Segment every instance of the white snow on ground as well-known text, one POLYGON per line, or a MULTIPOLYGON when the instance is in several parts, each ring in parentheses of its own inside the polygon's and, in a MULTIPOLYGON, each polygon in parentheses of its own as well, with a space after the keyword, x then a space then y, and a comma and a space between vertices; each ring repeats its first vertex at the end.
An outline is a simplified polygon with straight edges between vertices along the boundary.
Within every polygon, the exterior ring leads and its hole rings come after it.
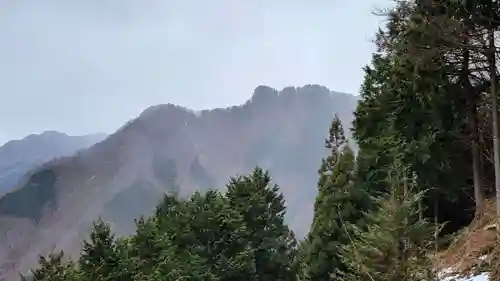
POLYGON ((482 274, 475 276, 465 278, 449 276, 442 279, 440 280, 443 281, 487 281, 489 280, 488 275, 488 273, 482 273, 482 274))
MULTIPOLYGON (((450 274, 454 271, 450 268, 448 269, 442 270, 439 275, 440 275, 440 280, 443 281, 489 281, 489 274, 487 273, 483 273, 475 276, 465 277, 457 277, 456 275, 452 275, 450 274)), ((485 261, 487 257, 486 255, 479 257, 479 260, 485 261)))
POLYGON ((439 279, 442 281, 489 281, 489 274, 487 273, 483 273, 475 276, 465 277, 459 277, 456 275, 451 275, 452 271, 451 269, 447 269, 449 270, 444 270, 438 275, 441 275, 439 279))

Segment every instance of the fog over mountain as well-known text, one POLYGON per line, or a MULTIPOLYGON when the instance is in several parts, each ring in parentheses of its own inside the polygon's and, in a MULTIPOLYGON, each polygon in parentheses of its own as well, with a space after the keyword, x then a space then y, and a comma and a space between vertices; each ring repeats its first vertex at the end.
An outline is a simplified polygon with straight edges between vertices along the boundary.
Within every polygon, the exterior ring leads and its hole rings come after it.
POLYGON ((96 134, 81 136, 69 136, 63 133, 52 131, 46 131, 40 134, 32 134, 22 139, 9 141, 0 147, 0 196, 16 187, 18 183, 27 172, 52 159, 64 156, 70 156, 80 149, 87 148, 105 138, 106 134, 96 134))
POLYGON ((331 91, 323 86, 307 85, 303 87, 287 87, 279 91, 266 86, 260 86, 256 88, 251 99, 243 105, 197 112, 170 104, 152 106, 101 142, 74 155, 44 164, 28 176, 19 189, 0 198, 0 267, 5 277, 35 265, 39 254, 43 254, 55 248, 62 249, 71 255, 78 253, 82 239, 86 237, 92 221, 100 216, 111 222, 114 230, 118 235, 130 234, 134 229, 134 219, 141 215, 149 215, 165 192, 187 196, 198 190, 223 189, 231 176, 246 173, 257 165, 269 170, 284 194, 288 205, 287 220, 299 236, 303 236, 310 226, 316 192, 317 170, 325 153, 324 140, 334 114, 338 114, 348 128, 357 102, 356 96, 331 91))

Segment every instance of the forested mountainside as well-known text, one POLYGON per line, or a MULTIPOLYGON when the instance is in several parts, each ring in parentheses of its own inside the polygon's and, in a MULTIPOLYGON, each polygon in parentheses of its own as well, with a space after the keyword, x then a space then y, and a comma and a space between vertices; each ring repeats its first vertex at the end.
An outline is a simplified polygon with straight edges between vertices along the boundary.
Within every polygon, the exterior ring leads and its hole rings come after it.
POLYGON ((0 196, 1 196, 15 187, 26 173, 40 165, 52 159, 66 156, 70 156, 80 149, 87 148, 105 138, 106 134, 96 134, 80 136, 69 136, 65 134, 54 131, 46 131, 38 135, 34 134, 28 136, 22 139, 9 141, 0 147, 0 196))
MULTIPOLYGON (((483 273, 481 280, 500 280, 500 237, 496 222, 500 221, 500 195, 500 166, 500 136, 498 112, 498 47, 496 41, 500 27, 500 3, 491 0, 463 1, 396 1, 394 8, 386 11, 384 25, 376 34, 377 51, 367 67, 352 125, 354 138, 360 147, 356 156, 346 141, 343 118, 333 118, 324 143, 322 137, 315 139, 300 129, 301 136, 311 137, 309 150, 327 148, 320 163, 284 158, 295 169, 287 174, 291 177, 302 169, 318 168, 317 192, 311 229, 304 239, 297 239, 284 222, 285 205, 294 214, 294 197, 285 196, 295 183, 298 198, 310 197, 310 186, 296 183, 297 178, 281 178, 273 156, 266 163, 282 189, 270 183, 269 174, 258 167, 244 176, 229 179, 226 192, 197 193, 186 199, 167 194, 158 205, 153 216, 139 220, 132 235, 120 238, 113 237, 108 224, 97 220, 76 262, 64 262, 58 253, 42 258, 33 273, 35 280, 260 280, 360 281, 443 280, 443 273, 483 273)), ((249 103, 246 110, 236 110, 242 117, 252 111, 255 123, 245 123, 238 132, 249 132, 227 142, 228 135, 216 140, 236 163, 255 139, 254 128, 265 126, 270 131, 279 130, 286 140, 292 140, 296 128, 312 128, 312 120, 296 113, 307 107, 317 114, 322 110, 312 104, 312 99, 304 98, 299 110, 286 107, 288 123, 271 126, 266 114, 249 103)), ((237 173, 239 169, 251 166, 223 167, 222 151, 204 151, 198 155, 201 165, 215 174, 218 169, 237 173), (218 160, 206 165, 203 159, 209 155, 218 160)), ((223 110, 206 114, 232 128, 245 118, 225 119, 223 110)), ((62 208, 66 199, 57 197, 61 192, 56 183, 54 190, 53 209, 62 208)), ((285 156, 295 155, 292 147, 285 140, 277 145, 285 156)), ((187 151, 177 141, 176 151, 187 151)), ((123 153, 112 161, 124 161, 123 153)), ((155 135, 166 136, 165 131, 155 131, 155 135)), ((176 160, 159 166, 171 167, 176 160)), ((331 114, 339 109, 328 105, 331 114)), ((180 187, 189 185, 180 178, 180 187)), ((60 172, 48 169, 50 175, 60 172)), ((266 106, 276 103, 268 99, 266 106)))
POLYGON ((113 230, 119 235, 128 235, 135 232, 134 218, 151 214, 165 193, 173 193, 183 197, 190 196, 193 192, 214 189, 223 190, 230 176, 246 173, 258 165, 272 172, 275 181, 279 183, 285 195, 289 212, 287 220, 300 237, 307 233, 312 217, 314 199, 317 193, 316 186, 318 164, 325 152, 324 135, 333 116, 336 112, 344 122, 350 123, 357 101, 355 96, 333 92, 324 87, 312 85, 301 87, 287 87, 280 91, 264 86, 257 87, 251 99, 241 106, 196 112, 174 105, 159 105, 148 108, 137 118, 129 122, 105 140, 88 149, 79 151, 76 155, 45 164, 30 175, 20 188, 0 199, 0 260, 3 272, 9 274, 18 269, 23 270, 35 265, 41 252, 46 254, 55 247, 64 250, 73 256, 78 255, 82 239, 86 237, 93 221, 100 217, 111 222, 113 230))

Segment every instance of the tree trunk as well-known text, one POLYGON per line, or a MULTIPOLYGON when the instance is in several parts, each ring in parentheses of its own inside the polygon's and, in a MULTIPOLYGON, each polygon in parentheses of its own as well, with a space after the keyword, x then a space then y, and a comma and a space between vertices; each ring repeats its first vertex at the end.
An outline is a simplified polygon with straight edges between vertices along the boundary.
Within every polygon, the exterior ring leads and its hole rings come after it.
MULTIPOLYGON (((467 119, 469 132, 472 161, 473 180, 474 190, 474 197, 476 208, 476 214, 482 210, 484 198, 483 191, 483 177, 481 167, 481 152, 480 147, 477 105, 478 96, 478 92, 472 85, 469 77, 471 60, 471 53, 469 48, 470 44, 469 40, 471 32, 474 32, 474 24, 471 17, 466 17, 464 23, 465 25, 463 45, 468 47, 463 48, 463 58, 460 78, 465 96, 467 111, 467 119)), ((465 0, 465 6, 470 14, 474 14, 475 0, 465 0)))
POLYGON ((490 28, 488 32, 489 42, 489 48, 488 52, 491 84, 491 96, 493 127, 493 139, 494 163, 495 179, 496 201, 496 210, 498 222, 500 225, 500 141, 499 118, 498 107, 497 84, 496 59, 495 56, 496 52, 495 43, 495 38, 494 29, 490 28))
POLYGON ((483 191, 483 181, 481 167, 481 160, 478 131, 477 112, 476 106, 475 102, 470 102, 469 106, 468 114, 471 143, 472 162, 474 193, 475 204, 476 208, 476 212, 480 212, 483 207, 484 198, 483 191))
POLYGON ((462 65, 462 73, 461 78, 464 88, 463 87, 467 109, 467 118, 471 148, 474 194, 476 209, 476 213, 482 209, 484 199, 481 166, 481 158, 479 142, 479 138, 477 114, 477 94, 470 81, 469 78, 470 50, 464 49, 464 53, 462 65))
POLYGON ((491 14, 490 15, 488 30, 488 47, 487 54, 489 66, 489 71, 491 83, 491 97, 492 115, 493 137, 494 167, 496 196, 496 213, 497 217, 496 222, 496 244, 493 253, 491 254, 492 258, 491 263, 492 269, 490 273, 490 280, 496 281, 500 280, 500 272, 499 268, 500 264, 500 254, 499 250, 500 244, 500 141, 499 118, 498 105, 497 80, 496 60, 495 31, 496 27, 493 21, 495 15, 492 8, 493 4, 493 1, 489 1, 489 6, 491 14))
POLYGON ((435 229, 434 236, 434 247, 435 253, 438 253, 439 249, 439 227, 438 229, 439 223, 439 203, 437 194, 435 195, 434 204, 434 225, 435 229))

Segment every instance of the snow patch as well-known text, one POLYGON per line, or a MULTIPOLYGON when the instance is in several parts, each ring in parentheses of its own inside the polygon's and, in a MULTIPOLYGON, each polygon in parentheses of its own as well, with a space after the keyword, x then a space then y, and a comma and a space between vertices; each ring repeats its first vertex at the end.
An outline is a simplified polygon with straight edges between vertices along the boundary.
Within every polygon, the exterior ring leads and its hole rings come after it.
MULTIPOLYGON (((451 268, 447 268, 449 269, 442 270, 439 274, 439 279, 442 281, 489 281, 489 273, 485 272, 478 275, 476 275, 465 277, 460 277, 457 273, 453 274, 454 272, 455 271, 451 268)), ((480 256, 479 260, 484 261, 486 260, 487 256, 480 256)))
POLYGON ((439 280, 444 281, 489 281, 489 274, 487 273, 482 273, 482 274, 475 276, 466 277, 448 276, 442 279, 439 280))

